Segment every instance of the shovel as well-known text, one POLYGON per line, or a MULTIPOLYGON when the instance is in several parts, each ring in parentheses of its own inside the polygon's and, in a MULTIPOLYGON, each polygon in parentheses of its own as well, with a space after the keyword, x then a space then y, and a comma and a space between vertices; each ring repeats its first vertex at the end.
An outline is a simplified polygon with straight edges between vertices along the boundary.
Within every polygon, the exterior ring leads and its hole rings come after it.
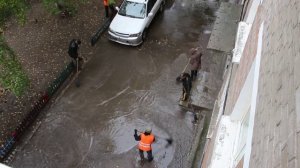
POLYGON ((76 61, 76 68, 77 68, 76 72, 76 76, 75 83, 76 87, 80 87, 79 74, 78 75, 79 69, 79 58, 77 58, 76 61))

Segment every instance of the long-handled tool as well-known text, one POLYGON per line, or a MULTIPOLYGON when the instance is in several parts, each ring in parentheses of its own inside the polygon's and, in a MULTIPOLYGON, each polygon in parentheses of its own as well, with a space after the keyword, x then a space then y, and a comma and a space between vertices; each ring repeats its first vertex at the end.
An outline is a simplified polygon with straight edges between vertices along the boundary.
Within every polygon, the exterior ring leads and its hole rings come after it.
POLYGON ((76 87, 80 87, 79 75, 78 71, 79 73, 79 58, 77 58, 76 61, 76 69, 77 67, 76 76, 75 83, 76 87))
POLYGON ((176 76, 176 81, 179 82, 180 82, 180 75, 184 73, 186 70, 189 64, 190 60, 190 58, 189 58, 183 70, 179 76, 177 78, 176 76))
POLYGON ((183 74, 186 70, 189 64, 191 58, 189 58, 186 65, 183 70, 182 72, 183 74))
MULTIPOLYGON (((159 138, 167 141, 168 144, 165 146, 167 147, 171 145, 172 145, 173 141, 173 139, 171 137, 169 138, 162 137, 155 135, 156 138, 159 138)), ((137 130, 139 133, 144 133, 144 132, 137 130)))
MULTIPOLYGON (((182 72, 180 73, 183 74, 185 72, 191 60, 191 57, 188 56, 188 60, 182 72)), ((177 82, 180 82, 180 74, 176 79, 177 82)), ((197 51, 199 48, 200 47, 196 47, 195 50, 197 51)))

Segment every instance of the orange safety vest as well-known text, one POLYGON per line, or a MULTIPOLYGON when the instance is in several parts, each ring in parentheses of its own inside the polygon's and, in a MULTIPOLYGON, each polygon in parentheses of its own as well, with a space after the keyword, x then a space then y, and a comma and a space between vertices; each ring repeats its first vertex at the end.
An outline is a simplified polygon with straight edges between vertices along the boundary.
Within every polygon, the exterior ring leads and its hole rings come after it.
POLYGON ((141 139, 138 146, 140 150, 144 151, 148 151, 152 150, 151 145, 154 141, 154 135, 152 134, 146 136, 143 132, 141 135, 141 139))
POLYGON ((108 6, 108 0, 103 0, 104 4, 104 6, 108 6))

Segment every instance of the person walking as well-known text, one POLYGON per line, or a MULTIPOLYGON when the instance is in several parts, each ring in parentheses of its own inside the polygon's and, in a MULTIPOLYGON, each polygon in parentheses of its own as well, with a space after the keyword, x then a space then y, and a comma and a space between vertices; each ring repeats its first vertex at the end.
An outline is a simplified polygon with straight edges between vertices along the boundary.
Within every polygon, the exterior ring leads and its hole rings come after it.
POLYGON ((191 73, 191 79, 192 81, 196 79, 199 67, 200 69, 201 67, 201 61, 202 53, 197 49, 199 48, 192 48, 190 51, 190 57, 191 73))
POLYGON ((78 66, 79 64, 77 65, 77 63, 81 60, 82 60, 81 56, 80 58, 78 54, 79 45, 81 44, 81 40, 77 39, 72 39, 69 44, 68 52, 69 56, 73 59, 74 66, 75 65, 78 66))
POLYGON ((136 141, 139 141, 138 147, 139 149, 139 153, 142 161, 143 159, 144 161, 144 152, 148 153, 147 154, 147 158, 150 163, 153 159, 152 150, 152 144, 155 140, 155 136, 151 133, 152 131, 151 127, 147 127, 145 130, 145 132, 140 134, 139 136, 137 133, 137 129, 134 130, 134 137, 136 141))
POLYGON ((110 11, 110 18, 112 19, 116 13, 115 4, 115 0, 108 0, 108 4, 110 11))
POLYGON ((183 85, 181 100, 184 101, 188 100, 189 96, 190 96, 190 92, 192 87, 192 82, 190 74, 186 73, 182 73, 180 76, 179 80, 182 82, 182 87, 183 85))

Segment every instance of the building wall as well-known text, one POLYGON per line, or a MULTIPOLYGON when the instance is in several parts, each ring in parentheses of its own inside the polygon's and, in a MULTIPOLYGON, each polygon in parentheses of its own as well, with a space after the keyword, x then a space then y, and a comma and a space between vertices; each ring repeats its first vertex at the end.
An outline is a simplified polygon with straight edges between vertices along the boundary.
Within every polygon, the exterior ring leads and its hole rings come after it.
POLYGON ((260 70, 260 75, 259 79, 257 105, 253 134, 250 167, 256 168, 259 167, 279 167, 286 168, 291 167, 295 168, 300 166, 300 131, 297 127, 297 116, 299 119, 299 109, 296 109, 296 98, 295 94, 300 85, 300 1, 296 0, 264 0, 260 12, 260 17, 264 22, 264 28, 263 45, 260 70))
POLYGON ((300 167, 300 75, 300 0, 263 0, 259 7, 253 24, 245 47, 243 55, 238 65, 234 65, 227 98, 225 110, 225 115, 230 115, 238 98, 256 54, 259 28, 262 22, 264 22, 263 42, 259 77, 257 99, 253 133, 250 163, 251 168, 277 167, 286 168, 296 168, 300 167))
POLYGON ((237 68, 234 67, 232 74, 232 79, 230 83, 227 100, 225 110, 225 115, 230 115, 239 96, 242 88, 244 84, 251 67, 254 59, 255 59, 257 47, 257 43, 259 28, 261 21, 260 16, 261 10, 260 6, 257 12, 256 17, 256 18, 253 24, 250 32, 244 49, 243 56, 242 56, 239 64, 235 65, 237 68))
MULTIPOLYGON (((254 22, 250 32, 249 35, 248 39, 246 43, 243 56, 242 56, 239 64, 234 64, 232 67, 232 75, 229 88, 228 95, 225 107, 225 115, 230 115, 233 110, 235 104, 243 87, 256 55, 257 45, 258 35, 260 24, 261 22, 259 18, 254 22)), ((216 133, 218 129, 218 125, 214 130, 213 134, 212 139, 209 140, 206 152, 202 163, 202 167, 205 168, 209 166, 207 165, 210 165, 212 154, 214 149, 214 145, 216 133)), ((247 10, 250 10, 252 2, 252 0, 248 0, 250 1, 248 7, 247 5, 247 10)), ((238 165, 238 167, 242 167, 243 165, 243 161, 241 161, 238 165)), ((255 16, 260 16, 260 11, 258 8, 257 15, 255 16)))

